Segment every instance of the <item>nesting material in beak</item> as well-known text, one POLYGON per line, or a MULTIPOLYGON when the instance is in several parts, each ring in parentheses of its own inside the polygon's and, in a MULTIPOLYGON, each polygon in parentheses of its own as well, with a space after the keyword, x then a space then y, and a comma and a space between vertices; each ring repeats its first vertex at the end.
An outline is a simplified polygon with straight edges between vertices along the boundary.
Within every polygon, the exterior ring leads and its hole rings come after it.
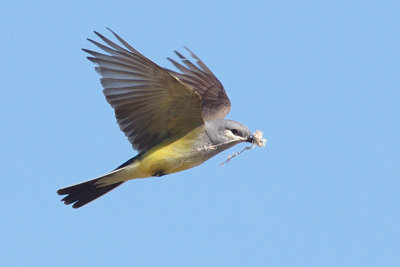
POLYGON ((265 147, 267 140, 262 138, 263 136, 263 132, 259 130, 257 130, 254 135, 254 142, 257 146, 261 147, 265 147))
POLYGON ((252 145, 244 148, 239 152, 231 154, 228 158, 228 159, 218 165, 222 166, 229 162, 231 159, 237 156, 243 152, 247 150, 253 149, 255 146, 256 145, 259 147, 265 147, 267 140, 262 138, 263 136, 263 132, 259 130, 257 130, 254 135, 248 138, 253 140, 251 140, 252 145))

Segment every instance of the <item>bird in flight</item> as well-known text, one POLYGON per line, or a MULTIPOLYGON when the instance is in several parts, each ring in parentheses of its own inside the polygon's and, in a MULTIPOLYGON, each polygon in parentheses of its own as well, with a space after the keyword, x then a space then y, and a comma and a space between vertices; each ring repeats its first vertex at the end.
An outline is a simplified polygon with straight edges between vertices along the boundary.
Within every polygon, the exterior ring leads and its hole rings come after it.
POLYGON ((88 59, 97 65, 95 69, 101 76, 100 80, 107 102, 113 107, 118 124, 138 154, 121 165, 111 172, 102 176, 82 183, 59 189, 56 193, 66 196, 61 200, 66 204, 73 204, 72 208, 79 208, 103 195, 127 181, 133 179, 160 176, 185 170, 201 164, 215 155, 241 142, 248 142, 253 145, 264 146, 266 141, 258 131, 253 135, 247 127, 238 122, 224 119, 230 110, 231 104, 222 85, 206 65, 192 52, 186 48, 197 63, 193 63, 175 50, 183 65, 172 59, 168 58, 180 72, 176 72, 159 66, 144 56, 114 32, 109 29, 121 45, 113 42, 99 33, 94 32, 105 44, 89 39, 88 40, 104 52, 101 53, 86 49, 82 50, 89 54, 88 59))

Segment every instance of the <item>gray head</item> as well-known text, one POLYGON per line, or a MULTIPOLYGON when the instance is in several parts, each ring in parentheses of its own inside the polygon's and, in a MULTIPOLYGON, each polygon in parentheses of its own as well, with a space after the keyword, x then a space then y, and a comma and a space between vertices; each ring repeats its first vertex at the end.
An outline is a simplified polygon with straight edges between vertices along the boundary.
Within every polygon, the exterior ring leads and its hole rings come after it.
POLYGON ((241 142, 247 142, 254 143, 254 136, 247 127, 238 122, 230 120, 217 119, 217 120, 206 121, 205 124, 207 134, 211 141, 213 145, 223 145, 222 149, 226 149, 232 146, 241 142))

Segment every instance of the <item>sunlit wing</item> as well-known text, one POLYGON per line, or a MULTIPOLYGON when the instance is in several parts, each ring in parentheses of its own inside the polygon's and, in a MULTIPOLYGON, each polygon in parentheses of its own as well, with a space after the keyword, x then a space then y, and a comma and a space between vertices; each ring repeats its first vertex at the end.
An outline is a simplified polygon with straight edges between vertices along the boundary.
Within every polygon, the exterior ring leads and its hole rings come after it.
POLYGON ((134 148, 140 152, 146 151, 167 138, 178 138, 203 123, 200 96, 187 85, 181 82, 177 78, 142 55, 119 36, 110 30, 124 47, 121 47, 95 31, 96 35, 102 39, 106 45, 101 44, 95 41, 87 39, 92 43, 105 52, 105 54, 85 49, 82 49, 91 55, 88 59, 97 64, 96 71, 102 76, 100 80, 103 87, 103 92, 107 100, 114 109, 117 121, 121 129, 128 138, 134 148))

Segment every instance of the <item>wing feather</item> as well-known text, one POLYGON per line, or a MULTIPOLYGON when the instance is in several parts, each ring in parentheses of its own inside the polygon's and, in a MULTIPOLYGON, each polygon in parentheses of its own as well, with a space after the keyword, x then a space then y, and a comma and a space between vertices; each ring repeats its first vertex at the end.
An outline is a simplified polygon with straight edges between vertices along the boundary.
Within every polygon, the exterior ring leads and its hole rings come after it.
POLYGON ((170 70, 167 71, 189 86, 198 93, 201 99, 201 104, 203 120, 222 119, 229 113, 231 105, 228 97, 222 85, 216 77, 204 63, 191 51, 185 47, 196 61, 197 66, 180 53, 176 51, 175 52, 184 65, 181 64, 171 58, 167 58, 181 73, 170 70))
POLYGON ((201 104, 199 94, 186 84, 180 81, 174 76, 145 57, 115 33, 110 30, 117 39, 124 47, 113 42, 99 33, 94 32, 106 45, 90 39, 88 40, 107 54, 86 49, 82 49, 91 56, 87 58, 98 66, 94 67, 101 76, 100 80, 103 87, 103 92, 107 100, 114 109, 116 118, 121 130, 125 133, 134 148, 140 152, 146 151, 169 137, 173 140, 185 134, 204 123, 201 111, 201 104))

